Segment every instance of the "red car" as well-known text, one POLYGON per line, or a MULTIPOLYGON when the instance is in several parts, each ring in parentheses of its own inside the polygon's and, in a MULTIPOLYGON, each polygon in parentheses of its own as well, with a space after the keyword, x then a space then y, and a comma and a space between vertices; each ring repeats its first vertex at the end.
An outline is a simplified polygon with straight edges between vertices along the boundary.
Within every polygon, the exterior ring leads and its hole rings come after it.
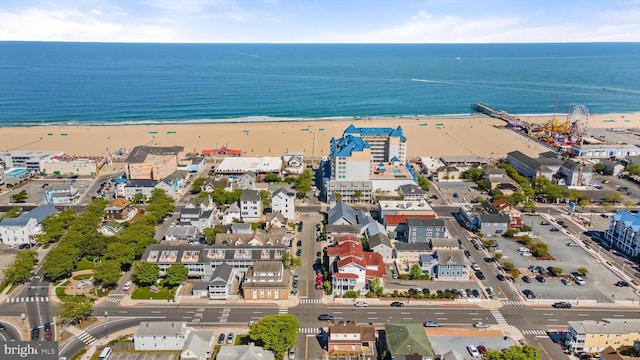
POLYGON ((477 348, 480 353, 480 354, 484 356, 487 350, 487 348, 483 345, 478 345, 478 347, 477 348))

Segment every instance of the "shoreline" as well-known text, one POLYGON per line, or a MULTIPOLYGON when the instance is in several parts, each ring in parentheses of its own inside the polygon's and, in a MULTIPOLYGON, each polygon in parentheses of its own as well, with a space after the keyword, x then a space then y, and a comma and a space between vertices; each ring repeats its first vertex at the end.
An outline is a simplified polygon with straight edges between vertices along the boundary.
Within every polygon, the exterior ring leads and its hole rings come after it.
MULTIPOLYGON (((419 156, 458 156, 503 157, 510 151, 518 150, 533 156, 548 149, 506 128, 506 122, 479 114, 462 116, 446 117, 423 116, 382 118, 343 118, 276 121, 272 118, 262 118, 258 121, 231 121, 211 123, 177 123, 86 125, 80 124, 66 125, 3 127, 0 151, 13 150, 40 150, 61 151, 74 156, 102 156, 121 149, 126 151, 138 145, 167 146, 182 145, 186 152, 201 153, 203 149, 224 147, 242 150, 243 156, 279 156, 288 151, 304 152, 305 156, 317 158, 328 155, 330 138, 338 138, 350 124, 360 127, 402 127, 408 140, 407 154, 410 159, 419 156)), ((595 115, 589 117, 589 128, 617 128, 640 129, 640 113, 595 115)), ((549 123, 553 119, 552 115, 514 115, 526 122, 542 124, 549 123)), ((557 124, 566 123, 566 113, 555 117, 557 124)))

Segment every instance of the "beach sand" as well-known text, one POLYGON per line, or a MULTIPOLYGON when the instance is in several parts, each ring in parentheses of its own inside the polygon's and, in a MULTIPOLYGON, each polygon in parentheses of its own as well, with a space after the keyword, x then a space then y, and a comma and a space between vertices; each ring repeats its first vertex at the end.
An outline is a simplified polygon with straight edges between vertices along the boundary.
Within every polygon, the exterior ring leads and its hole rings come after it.
MULTIPOLYGON (((169 146, 177 145, 184 146, 186 151, 199 153, 203 150, 224 146, 235 149, 241 149, 245 156, 279 156, 288 151, 302 151, 308 157, 328 156, 330 138, 339 137, 350 124, 360 127, 402 127, 408 140, 408 158, 423 156, 462 156, 503 157, 510 151, 519 150, 529 155, 535 155, 548 149, 505 128, 503 121, 481 116, 456 118, 431 117, 392 119, 370 119, 323 121, 241 123, 229 124, 171 124, 104 126, 52 126, 0 128, 0 151, 13 150, 48 150, 63 151, 69 155, 86 156, 98 156, 121 149, 128 150, 138 145, 169 146)), ((591 115, 589 122, 589 128, 640 128, 640 114, 591 115)), ((519 116, 524 121, 543 124, 551 121, 552 116, 525 116, 519 116)), ((566 122, 566 115, 555 117, 558 123, 566 122)))

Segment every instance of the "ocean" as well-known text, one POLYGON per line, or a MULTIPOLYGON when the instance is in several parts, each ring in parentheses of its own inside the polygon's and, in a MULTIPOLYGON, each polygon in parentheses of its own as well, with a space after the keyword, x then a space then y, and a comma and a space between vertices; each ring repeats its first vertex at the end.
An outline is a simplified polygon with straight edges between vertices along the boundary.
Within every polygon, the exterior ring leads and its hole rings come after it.
POLYGON ((63 124, 82 124, 86 125, 171 122, 180 123, 349 118, 375 118, 454 115, 465 116, 470 114, 470 103, 477 101, 514 114, 538 114, 567 113, 570 105, 584 104, 591 113, 640 112, 640 43, 498 44, 437 45, 389 44, 348 44, 135 44, 111 43, 0 42, 0 126, 21 126, 63 124))

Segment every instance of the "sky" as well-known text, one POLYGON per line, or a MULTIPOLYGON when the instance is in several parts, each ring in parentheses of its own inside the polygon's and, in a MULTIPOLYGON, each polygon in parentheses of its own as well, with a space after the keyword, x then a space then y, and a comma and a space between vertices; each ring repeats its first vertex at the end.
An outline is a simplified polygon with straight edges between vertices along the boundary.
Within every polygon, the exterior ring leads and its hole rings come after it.
POLYGON ((165 43, 529 43, 552 42, 640 42, 640 0, 0 0, 0 41, 144 42, 165 43))

